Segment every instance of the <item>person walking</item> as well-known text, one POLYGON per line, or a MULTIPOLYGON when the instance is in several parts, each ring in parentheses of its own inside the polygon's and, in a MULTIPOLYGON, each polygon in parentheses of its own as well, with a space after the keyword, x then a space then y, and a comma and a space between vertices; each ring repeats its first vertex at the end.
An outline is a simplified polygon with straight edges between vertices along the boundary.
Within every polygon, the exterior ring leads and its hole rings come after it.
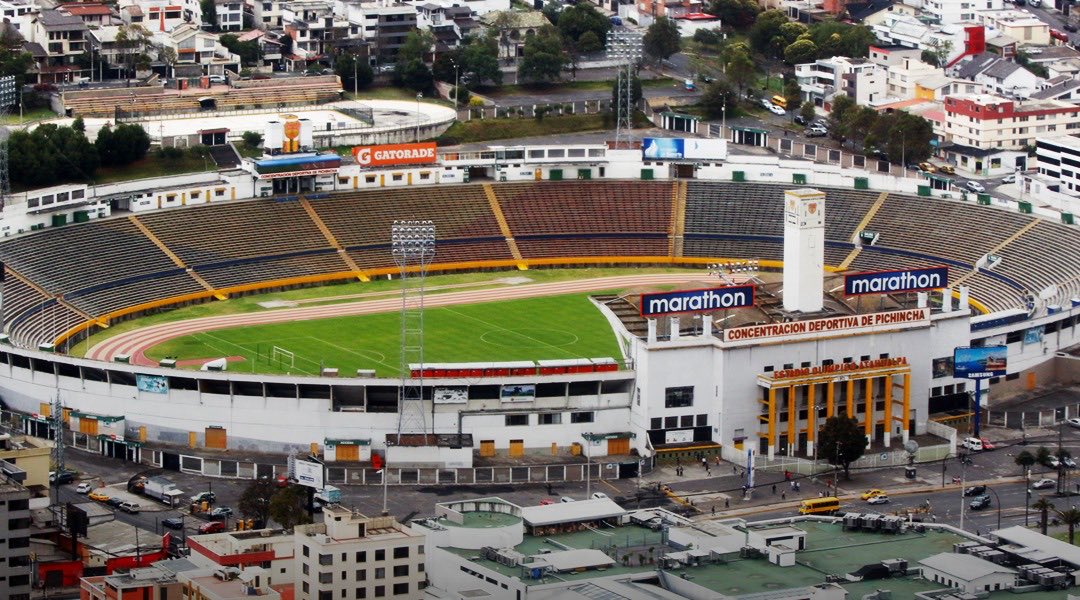
POLYGON ((773 484, 772 487, 772 492, 775 496, 776 490, 777 492, 776 484, 773 484))

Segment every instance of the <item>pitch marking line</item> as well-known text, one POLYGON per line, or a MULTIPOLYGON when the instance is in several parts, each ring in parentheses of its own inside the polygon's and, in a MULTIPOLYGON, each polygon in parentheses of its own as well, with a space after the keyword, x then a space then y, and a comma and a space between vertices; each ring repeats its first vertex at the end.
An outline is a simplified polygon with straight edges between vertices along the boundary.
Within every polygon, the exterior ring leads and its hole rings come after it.
MULTIPOLYGON (((492 328, 493 330, 514 333, 513 330, 503 328, 478 318, 460 312, 444 306, 442 309, 468 319, 470 319, 492 328)), ((562 352, 576 358, 587 358, 578 354, 571 352, 566 349, 546 343, 544 341, 521 334, 515 334, 520 337, 535 342, 541 346, 546 346, 558 352, 562 352)))
MULTIPOLYGON (((371 356, 367 356, 361 352, 355 351, 338 345, 314 336, 306 336, 310 339, 345 352, 356 355, 365 360, 370 360, 378 364, 385 366, 400 375, 400 368, 389 364, 383 360, 375 359, 371 356)), ((373 354, 378 354, 385 359, 385 356, 378 352, 373 352, 373 354)))

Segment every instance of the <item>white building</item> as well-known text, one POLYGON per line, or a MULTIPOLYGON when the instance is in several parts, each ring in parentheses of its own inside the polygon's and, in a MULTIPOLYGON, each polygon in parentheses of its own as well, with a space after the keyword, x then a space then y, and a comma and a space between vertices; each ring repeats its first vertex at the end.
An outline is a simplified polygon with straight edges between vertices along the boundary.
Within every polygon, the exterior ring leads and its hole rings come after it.
POLYGON ((298 600, 319 600, 324 597, 339 598, 419 597, 426 584, 425 563, 425 535, 400 523, 392 516, 368 517, 341 506, 331 505, 323 509, 323 523, 296 526, 294 538, 294 552, 296 559, 296 575, 295 596, 298 600))
POLYGON ((121 18, 129 24, 141 24, 152 32, 168 32, 186 23, 201 27, 202 15, 201 6, 199 0, 123 0, 119 7, 121 18))
POLYGON ((7 22, 25 37, 29 28, 30 22, 36 10, 35 5, 29 0, 0 0, 0 13, 3 17, 3 21, 7 22))
POLYGON ((259 28, 268 29, 278 28, 282 26, 282 0, 254 0, 252 3, 252 9, 255 26, 259 28))
POLYGON ((974 21, 979 11, 1000 10, 1004 4, 1003 0, 979 0, 975 1, 965 0, 926 0, 923 6, 923 12, 932 17, 939 23, 944 24, 974 21))
POLYGON ((240 0, 214 0, 217 25, 220 30, 225 31, 239 31, 243 29, 243 15, 244 3, 240 0))
POLYGON ((826 59, 820 59, 814 62, 796 65, 796 75, 804 102, 811 102, 818 106, 822 106, 838 93, 849 96, 862 106, 869 106, 885 99, 887 87, 886 82, 887 74, 884 68, 866 59, 837 56, 826 59))
POLYGON ((1037 137, 1058 134, 1065 134, 1080 129, 1080 105, 1057 100, 1043 100, 1020 102, 988 94, 951 96, 945 99, 944 141, 982 149, 1006 148, 1015 149, 1034 144, 1037 137))
POLYGON ((886 94, 888 98, 898 100, 906 100, 916 97, 917 86, 919 82, 930 78, 943 75, 944 71, 941 69, 917 59, 906 58, 899 64, 887 67, 887 85, 886 94))
POLYGON ((1080 196, 1080 135, 1063 135, 1052 137, 1039 137, 1036 141, 1036 157, 1038 173, 1045 177, 1058 182, 1058 189, 1054 190, 1069 195, 1080 196))
POLYGON ((991 32, 1014 38, 1020 46, 1042 46, 1050 44, 1049 25, 1027 11, 1011 9, 1001 9, 1001 2, 997 0, 998 6, 993 10, 978 11, 975 21, 983 25, 991 32))
POLYGON ((987 92, 1019 100, 1028 98, 1041 87, 1043 79, 1015 62, 987 53, 983 53, 965 59, 950 69, 952 75, 959 78, 973 81, 981 85, 987 92))
POLYGON ((923 577, 951 588, 958 588, 969 594, 990 592, 1011 589, 1016 583, 1017 570, 968 554, 963 554, 943 552, 918 561, 923 569, 923 577))

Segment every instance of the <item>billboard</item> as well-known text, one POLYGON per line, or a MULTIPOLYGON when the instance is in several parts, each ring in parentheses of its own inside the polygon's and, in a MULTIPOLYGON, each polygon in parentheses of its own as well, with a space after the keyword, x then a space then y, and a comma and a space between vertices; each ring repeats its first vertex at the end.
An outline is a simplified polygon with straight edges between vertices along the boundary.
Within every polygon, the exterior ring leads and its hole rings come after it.
POLYGON ((531 402, 535 400, 535 385, 531 384, 514 384, 512 385, 503 385, 500 392, 500 399, 502 403, 531 402))
POLYGON ((944 266, 926 268, 875 272, 867 272, 845 275, 844 282, 845 295, 855 295, 934 290, 946 287, 948 282, 948 267, 944 266))
POLYGON ((436 142, 425 142, 423 143, 393 144, 369 146, 358 146, 353 148, 352 153, 358 165, 365 167, 387 166, 434 163, 436 159, 436 142))
POLYGON ((433 390, 433 400, 435 404, 462 404, 468 402, 468 388, 463 386, 456 387, 435 387, 433 390))
POLYGON ((1045 326, 1041 325, 1024 330, 1023 345, 1040 344, 1043 340, 1044 336, 1045 326))
POLYGON ((294 464, 294 477, 299 484, 318 489, 324 488, 323 473, 323 464, 300 460, 296 460, 294 464))
POLYGON ((753 342, 783 338, 794 339, 825 334, 854 334, 925 326, 929 325, 930 310, 926 307, 888 312, 852 315, 809 320, 782 322, 736 327, 725 329, 723 338, 726 343, 737 342, 753 342))
POLYGON ((136 377, 137 388, 139 391, 152 393, 167 394, 169 391, 168 378, 161 376, 156 376, 137 374, 136 377))
POLYGON ((1007 346, 985 346, 983 347, 958 347, 954 349, 954 363, 953 376, 957 378, 978 379, 1000 377, 1006 375, 1007 359, 1007 346))
POLYGON ((643 157, 649 159, 723 159, 727 157, 726 141, 721 139, 673 138, 644 138, 642 144, 643 157))
POLYGON ((639 308, 641 316, 647 317, 690 312, 703 312, 753 306, 755 298, 755 287, 751 285, 734 286, 644 294, 641 295, 639 308))

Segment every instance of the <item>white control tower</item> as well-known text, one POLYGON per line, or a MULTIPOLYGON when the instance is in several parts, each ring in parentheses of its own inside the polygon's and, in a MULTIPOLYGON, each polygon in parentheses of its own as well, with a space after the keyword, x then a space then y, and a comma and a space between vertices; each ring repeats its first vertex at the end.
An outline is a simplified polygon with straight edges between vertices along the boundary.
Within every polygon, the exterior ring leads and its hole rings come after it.
POLYGON ((785 310, 809 313, 818 312, 823 308, 824 256, 825 194, 818 190, 807 188, 785 190, 784 237, 783 302, 785 310))

